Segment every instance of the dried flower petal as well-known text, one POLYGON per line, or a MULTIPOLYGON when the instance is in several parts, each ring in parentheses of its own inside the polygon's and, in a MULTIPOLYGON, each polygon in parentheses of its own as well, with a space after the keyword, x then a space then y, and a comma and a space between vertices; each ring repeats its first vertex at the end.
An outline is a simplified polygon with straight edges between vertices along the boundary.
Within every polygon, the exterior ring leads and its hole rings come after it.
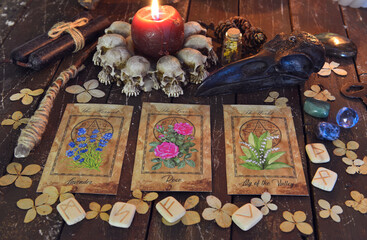
POLYGON ((344 156, 346 154, 346 150, 342 148, 338 148, 334 149, 333 153, 337 156, 344 156))
POLYGON ((342 76, 346 76, 347 75, 347 71, 346 71, 342 69, 333 69, 334 73, 336 73, 338 75, 342 76))
POLYGON ((96 89, 91 89, 93 90, 88 90, 88 93, 92 96, 96 98, 101 98, 105 96, 105 93, 103 91, 96 89))
POLYGON ((136 211, 140 214, 145 214, 147 213, 149 209, 149 205, 145 202, 141 201, 136 207, 136 211))
POLYGON ((319 212, 319 214, 321 218, 328 218, 330 215, 330 211, 328 210, 323 210, 319 212))
POLYGON ((36 210, 32 208, 33 209, 29 209, 26 214, 24 219, 24 223, 28 223, 34 220, 37 214, 36 210))
POLYGON ((261 209, 261 211, 264 216, 268 214, 269 213, 269 209, 268 206, 263 206, 261 209))
POLYGON ((12 119, 4 119, 1 123, 1 125, 12 125, 16 122, 12 119))
POLYGON ((142 198, 142 192, 141 191, 137 189, 138 190, 134 190, 132 193, 132 194, 135 198, 140 199, 142 198))
POLYGON ((24 176, 20 176, 16 179, 15 184, 15 186, 19 188, 30 188, 32 184, 32 180, 28 177, 24 176))
POLYGON ((25 94, 24 97, 23 97, 21 102, 25 105, 28 105, 32 103, 33 101, 33 97, 27 94, 25 94))
POLYGON ((144 202, 145 201, 152 201, 158 198, 158 193, 154 192, 151 192, 147 194, 143 197, 144 202))
POLYGON ((338 68, 336 67, 340 66, 340 64, 336 62, 332 61, 331 63, 330 61, 329 67, 333 69, 334 68, 338 68))
POLYGON ((264 201, 262 199, 258 198, 252 198, 251 200, 251 204, 257 207, 260 207, 265 205, 264 201))
POLYGON ((288 211, 284 211, 283 214, 283 218, 290 222, 294 222, 293 218, 293 214, 288 211))
POLYGON ((106 212, 101 212, 100 214, 100 218, 104 221, 108 222, 109 220, 109 214, 105 213, 106 212))
POLYGON ((217 209, 220 209, 222 205, 220 200, 216 197, 212 195, 210 195, 206 197, 206 200, 209 206, 217 209))
POLYGON ((49 205, 40 205, 42 206, 38 206, 37 205, 36 210, 38 214, 44 216, 42 215, 47 215, 51 213, 52 211, 52 207, 49 205))
POLYGON ((192 225, 200 222, 200 216, 198 212, 194 211, 187 211, 185 215, 183 216, 181 220, 184 225, 192 225))
POLYGON ((23 88, 25 89, 21 89, 20 92, 20 93, 27 94, 31 92, 32 90, 28 88, 23 88))
POLYGON ((269 103, 274 102, 275 99, 269 96, 263 101, 269 103))
POLYGON ((305 213, 302 211, 296 211, 293 216, 293 218, 297 223, 304 222, 306 219, 307 218, 305 213))
POLYGON ((26 199, 21 199, 17 201, 17 206, 21 209, 26 210, 31 208, 35 205, 34 204, 33 200, 29 198, 24 198, 26 199))
POLYGON ((331 69, 321 69, 318 73, 318 75, 323 76, 329 76, 331 73, 331 69))
POLYGON ((96 79, 91 79, 93 80, 90 80, 84 83, 83 85, 86 90, 89 90, 94 89, 98 87, 99 83, 96 79))
POLYGON ((53 186, 48 186, 43 189, 43 193, 48 194, 49 196, 47 203, 47 204, 52 205, 56 202, 59 196, 59 194, 57 188, 53 186))
POLYGON ((171 226, 175 225, 181 221, 181 219, 178 220, 172 223, 168 222, 165 218, 161 217, 163 218, 161 219, 163 224, 165 224, 167 226, 171 226))
POLYGON ((26 175, 29 176, 33 175, 37 173, 41 170, 41 167, 39 165, 35 164, 31 164, 27 166, 26 166, 22 172, 21 173, 22 175, 26 175))
POLYGON ((331 211, 330 215, 332 219, 336 222, 340 222, 341 220, 339 215, 331 211))
POLYGON ((295 224, 292 222, 285 221, 281 223, 280 226, 281 231, 286 232, 290 232, 294 230, 295 224))
POLYGON ((95 211, 99 212, 101 208, 100 204, 99 204, 95 202, 91 202, 89 205, 89 208, 93 211, 95 211))
POLYGON ((288 99, 284 97, 280 97, 282 98, 279 98, 275 100, 275 106, 280 107, 286 107, 286 103, 288 102, 288 99))
POLYGON ((313 229, 311 225, 307 223, 303 222, 299 222, 301 223, 297 223, 296 226, 299 231, 304 234, 309 235, 313 233, 313 229))
POLYGON ((7 186, 13 183, 18 177, 17 175, 12 175, 8 174, 3 176, 0 178, 0 186, 7 186))
POLYGON ((358 156, 357 155, 355 152, 348 150, 346 152, 346 157, 353 160, 357 159, 358 156))
POLYGON ((325 209, 330 209, 331 205, 330 207, 330 203, 323 199, 320 199, 318 202, 319 206, 325 209))
POLYGON ((345 148, 346 147, 345 143, 344 143, 340 140, 338 139, 333 141, 333 145, 340 148, 345 148))
POLYGON ((48 194, 42 194, 38 196, 35 200, 35 206, 45 205, 43 204, 47 203, 49 195, 48 197, 48 194))
POLYGON ((89 219, 87 220, 93 219, 97 217, 99 212, 97 211, 88 211, 86 214, 86 219, 89 219))
POLYGON ((235 205, 231 203, 226 203, 221 209, 223 212, 230 216, 232 216, 234 212, 238 210, 238 207, 235 205))
POLYGON ((318 93, 310 90, 307 90, 304 92, 304 96, 309 97, 311 98, 316 96, 318 93))
POLYGON ((194 196, 189 196, 191 197, 187 198, 184 204, 184 208, 187 210, 194 208, 199 202, 199 197, 195 195, 192 195, 194 196))
POLYGON ((92 98, 92 96, 87 92, 83 92, 77 95, 77 102, 81 103, 85 103, 89 102, 92 98))
POLYGON ((8 165, 6 169, 9 174, 13 174, 15 175, 20 174, 22 169, 22 165, 21 164, 16 162, 13 162, 9 164, 8 165))
POLYGON ((73 85, 68 87, 64 90, 67 92, 73 94, 78 94, 86 91, 85 90, 85 89, 79 85, 73 85))
POLYGON ((24 97, 25 94, 23 93, 18 93, 11 95, 10 98, 11 101, 16 101, 24 97))
POLYGON ((73 190, 73 186, 71 185, 67 185, 69 186, 61 186, 60 190, 60 194, 66 193, 72 191, 73 190))
POLYGON ((265 202, 263 203, 268 203, 271 199, 271 194, 268 192, 264 192, 263 194, 262 192, 261 199, 265 202))
POLYGON ((338 205, 334 205, 331 209, 331 211, 337 214, 339 214, 343 213, 343 209, 339 206, 338 205))
POLYGON ((202 213, 202 217, 206 220, 214 220, 216 216, 216 215, 218 212, 218 210, 213 208, 205 208, 203 212, 202 213))
POLYGON ((218 225, 223 228, 227 228, 231 226, 232 220, 230 216, 221 211, 219 211, 216 215, 215 219, 218 225))
POLYGON ((72 198, 74 198, 74 195, 71 193, 63 193, 62 195, 61 193, 59 200, 60 198, 60 202, 62 202, 67 199, 72 198))
POLYGON ((269 96, 274 99, 278 98, 280 94, 278 92, 274 91, 270 92, 269 91, 269 96))
POLYGON ((107 204, 103 205, 103 206, 100 211, 103 212, 109 211, 112 207, 112 205, 110 204, 107 204))
POLYGON ((18 121, 16 120, 20 120, 23 116, 22 112, 18 111, 14 112, 12 115, 12 119, 18 121))

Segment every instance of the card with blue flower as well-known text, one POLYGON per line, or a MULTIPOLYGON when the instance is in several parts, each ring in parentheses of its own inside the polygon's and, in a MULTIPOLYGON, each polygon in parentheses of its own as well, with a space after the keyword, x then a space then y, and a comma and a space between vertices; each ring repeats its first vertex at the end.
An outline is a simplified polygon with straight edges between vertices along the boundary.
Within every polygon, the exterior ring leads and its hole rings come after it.
POLYGON ((44 187, 52 185, 52 186, 73 185, 76 192, 81 193, 111 194, 116 194, 121 172, 133 108, 130 106, 97 104, 69 104, 66 108, 54 141, 50 151, 40 183, 37 190, 38 192, 42 191, 44 187))

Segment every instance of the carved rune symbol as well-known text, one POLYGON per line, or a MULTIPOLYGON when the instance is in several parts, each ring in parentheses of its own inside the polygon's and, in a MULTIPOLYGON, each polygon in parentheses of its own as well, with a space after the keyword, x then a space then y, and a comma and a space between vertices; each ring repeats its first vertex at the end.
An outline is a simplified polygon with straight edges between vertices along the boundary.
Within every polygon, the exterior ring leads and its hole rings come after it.
POLYGON ((123 215, 123 216, 120 220, 121 223, 129 214, 129 211, 128 210, 122 211, 125 207, 127 205, 125 204, 115 213, 114 217, 115 216, 123 215))
POLYGON ((313 151, 315 156, 319 155, 325 152, 323 149, 318 148, 311 144, 312 148, 313 151))
POLYGON ((162 207, 171 215, 169 216, 173 216, 171 212, 169 210, 175 202, 173 202, 175 201, 171 199, 167 199, 167 201, 163 204, 160 202, 159 202, 162 207), (170 200, 172 200, 171 204, 167 207, 169 208, 166 208, 166 207, 170 200))
POLYGON ((253 217, 252 210, 251 206, 249 205, 248 204, 249 211, 249 215, 239 214, 235 214, 235 215, 247 218, 252 218, 253 217))
POLYGON ((79 213, 81 213, 80 209, 78 207, 75 203, 76 202, 71 201, 69 201, 65 204, 61 204, 60 207, 61 209, 64 213, 67 218, 70 219, 66 211, 67 209, 68 211, 69 207, 71 208, 75 208, 79 213))
POLYGON ((321 176, 313 179, 316 180, 320 179, 325 183, 323 184, 327 185, 327 182, 324 180, 331 177, 329 174, 330 173, 326 170, 323 170, 319 171, 319 176, 321 176), (321 173, 325 173, 324 175, 321 173))

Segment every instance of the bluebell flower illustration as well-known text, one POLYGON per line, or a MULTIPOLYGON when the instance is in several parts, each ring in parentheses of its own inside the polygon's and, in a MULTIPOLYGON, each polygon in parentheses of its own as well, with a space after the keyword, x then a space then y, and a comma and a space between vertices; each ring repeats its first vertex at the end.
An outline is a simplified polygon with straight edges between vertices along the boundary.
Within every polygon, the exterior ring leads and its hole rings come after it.
POLYGON ((77 142, 81 142, 86 140, 86 137, 78 137, 77 140, 77 142))
POLYGON ((87 144, 86 143, 83 143, 78 145, 80 147, 78 148, 83 148, 87 147, 87 144))
POLYGON ((78 135, 80 136, 86 134, 86 129, 84 128, 80 128, 78 131, 78 135))
POLYGON ((74 152, 70 150, 67 150, 66 153, 67 156, 70 157, 74 155, 74 152))
POLYGON ((113 134, 111 133, 108 133, 104 134, 103 138, 107 140, 110 140, 111 139, 113 134))
POLYGON ((100 171, 99 169, 103 162, 102 154, 103 150, 107 145, 109 141, 113 135, 112 133, 98 134, 101 132, 97 129, 93 129, 91 136, 89 130, 87 134, 86 128, 80 128, 77 132, 77 137, 75 142, 73 141, 69 142, 68 147, 69 145, 70 149, 66 151, 66 156, 72 161, 69 161, 70 166, 74 169, 83 168, 100 171))

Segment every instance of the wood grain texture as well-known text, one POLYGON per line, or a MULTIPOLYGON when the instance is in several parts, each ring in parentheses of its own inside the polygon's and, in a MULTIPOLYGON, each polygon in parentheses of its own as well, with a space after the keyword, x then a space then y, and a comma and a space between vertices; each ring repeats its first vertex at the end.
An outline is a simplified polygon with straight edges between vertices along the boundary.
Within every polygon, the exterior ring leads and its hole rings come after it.
MULTIPOLYGON (((366 236, 366 229, 362 227, 366 217, 345 206, 344 202, 350 198, 350 191, 357 190, 366 194, 366 185, 359 183, 364 180, 362 175, 351 176, 345 172, 347 166, 341 161, 341 157, 335 156, 332 152, 335 147, 331 142, 318 140, 314 133, 314 129, 320 120, 305 114, 304 119, 306 139, 306 143, 310 143, 319 142, 324 143, 329 152, 331 159, 330 163, 322 164, 322 166, 334 171, 338 174, 338 180, 332 192, 326 192, 311 186, 314 207, 316 210, 316 216, 315 220, 317 224, 316 234, 321 239, 342 239, 351 238, 360 239, 366 236), (338 205, 342 207, 344 211, 341 217, 341 223, 337 224, 330 219, 321 219, 317 213, 321 210, 317 203, 318 199, 324 199, 328 201, 333 205, 338 205)), ((312 1, 312 9, 309 1, 301 1, 290 1, 293 25, 296 30, 302 29, 310 32, 314 34, 328 31, 337 33, 346 36, 346 34, 339 8, 337 4, 330 1, 312 1), (326 15, 324 9, 329 9, 326 15)), ((353 108, 359 112, 360 116, 365 115, 366 110, 361 102, 343 97, 339 91, 340 87, 345 83, 358 81, 357 74, 352 59, 327 59, 329 62, 333 60, 341 63, 340 67, 348 71, 347 77, 340 77, 332 73, 330 77, 324 78, 314 74, 307 82, 302 92, 314 84, 320 84, 327 89, 336 97, 336 101, 331 103, 331 108, 329 116, 326 121, 335 122, 335 118, 339 109, 345 106, 353 108)), ((358 141, 361 145, 357 153, 361 159, 366 153, 366 123, 363 119, 353 129, 341 129, 340 139, 345 142, 352 140, 358 141)), ((311 179, 320 165, 314 164, 310 164, 310 176, 311 179)), ((302 102, 306 99, 302 96, 302 102)))
MULTIPOLYGON (((15 204, 18 199, 29 197, 33 199, 37 197, 36 190, 41 174, 33 176, 33 186, 28 189, 18 189, 14 185, 0 188, 0 239, 216 239, 366 239, 367 233, 364 224, 367 217, 344 205, 345 200, 351 199, 349 194, 351 190, 358 190, 366 196, 365 176, 360 175, 352 176, 345 172, 346 165, 331 152, 334 148, 331 142, 321 141, 314 136, 314 128, 320 120, 303 113, 303 92, 313 84, 321 84, 338 99, 331 104, 330 116, 326 120, 334 123, 337 111, 344 106, 352 107, 360 113, 360 121, 355 128, 349 130, 341 129, 341 141, 357 140, 361 145, 357 152, 360 158, 367 154, 365 106, 358 100, 351 100, 344 97, 339 93, 339 87, 348 82, 367 81, 366 54, 367 49, 364 43, 367 31, 367 9, 341 8, 330 0, 308 0, 304 1, 292 0, 163 0, 162 3, 173 5, 186 20, 201 20, 206 23, 217 23, 221 20, 240 14, 249 18, 253 25, 263 28, 269 40, 279 32, 290 32, 294 30, 304 30, 314 34, 329 31, 350 37, 358 46, 359 54, 355 60, 331 59, 341 63, 341 68, 348 70, 348 77, 339 77, 333 74, 325 79, 313 74, 304 87, 298 87, 273 89, 289 99, 288 105, 292 108, 297 137, 307 181, 309 182, 319 165, 310 163, 305 154, 304 147, 306 143, 321 142, 325 144, 331 157, 331 162, 321 165, 338 173, 339 179, 332 193, 324 192, 309 185, 310 197, 295 197, 273 196, 273 200, 279 207, 278 212, 272 212, 251 230, 244 232, 234 225, 227 229, 222 229, 213 221, 202 221, 192 226, 185 226, 181 223, 169 228, 162 224, 160 215, 155 208, 155 203, 170 195, 182 203, 190 196, 197 193, 160 193, 158 199, 153 202, 147 214, 143 215, 136 214, 131 227, 127 229, 112 227, 101 219, 85 220, 73 226, 67 226, 54 208, 53 213, 47 216, 37 216, 33 222, 24 225, 23 221, 26 211, 17 208, 15 204), (307 237, 296 230, 290 233, 284 233, 279 230, 280 223, 284 220, 281 213, 286 210, 292 211, 301 210, 306 211, 307 221, 314 226, 315 234, 307 237), (321 198, 326 199, 333 205, 337 204, 343 207, 342 221, 338 224, 329 219, 321 219, 318 215, 320 208, 316 202, 321 198)), ((108 103, 134 106, 132 119, 117 196, 79 194, 75 196, 87 212, 89 208, 89 203, 94 201, 102 204, 128 200, 132 198, 130 190, 142 102, 151 102, 202 104, 210 105, 211 141, 213 188, 212 193, 198 194, 201 202, 193 209, 201 214, 208 205, 204 199, 210 194, 217 196, 223 203, 232 202, 238 206, 248 203, 253 196, 228 196, 226 187, 225 166, 224 124, 222 104, 262 104, 269 91, 202 98, 193 96, 198 86, 190 85, 184 88, 185 95, 174 99, 169 98, 161 91, 142 93, 137 97, 127 97, 121 93, 121 88, 115 85, 101 85, 97 87, 106 93, 106 97, 99 99, 92 98, 92 103, 108 103)), ((5 18, 0 15, 0 58, 8 57, 13 48, 46 31, 56 22, 71 19, 85 10, 79 6, 76 0, 19 0, 13 1, 5 0, 0 3, 0 14, 7 11, 7 18, 15 22, 14 26, 5 25, 5 18), (27 3, 20 6, 21 1, 27 3)), ((70 66, 77 56, 76 54, 57 62, 38 72, 25 69, 9 64, 0 64, 0 120, 7 118, 15 111, 20 110, 28 117, 36 110, 42 96, 36 97, 31 105, 25 106, 19 102, 11 102, 8 97, 26 87, 33 89, 48 87, 60 72, 70 66)), ((6 165, 12 161, 20 162, 24 166, 33 163, 44 165, 67 103, 76 103, 76 96, 62 91, 57 98, 50 117, 50 121, 40 145, 25 159, 13 159, 13 152, 19 132, 7 126, 0 126, 0 175, 5 174, 6 165)), ((102 14, 108 14, 111 20, 128 20, 140 8, 150 4, 150 0, 104 0, 90 13, 95 16, 102 14)), ((93 65, 90 59, 85 62, 86 69, 67 85, 82 84, 88 80, 97 78, 100 68, 93 65)), ((209 31, 209 37, 214 33, 209 31)), ((216 48, 220 45, 214 42, 216 48)))

